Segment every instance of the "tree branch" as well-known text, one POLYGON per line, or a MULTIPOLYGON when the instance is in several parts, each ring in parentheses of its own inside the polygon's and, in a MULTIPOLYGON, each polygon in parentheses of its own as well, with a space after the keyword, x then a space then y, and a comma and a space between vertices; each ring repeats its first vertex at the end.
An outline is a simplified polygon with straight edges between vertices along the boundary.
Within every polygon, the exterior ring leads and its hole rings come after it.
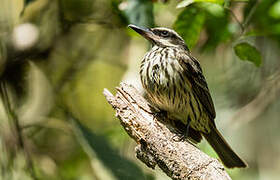
POLYGON ((155 116, 147 102, 139 93, 135 88, 122 82, 119 88, 117 86, 117 93, 114 97, 106 88, 103 92, 107 100, 116 111, 116 116, 119 118, 122 125, 126 131, 138 144, 136 148, 136 157, 143 162, 149 167, 154 169, 157 164, 167 175, 173 179, 180 180, 186 179, 191 180, 195 179, 198 180, 229 180, 231 179, 219 161, 210 157, 201 151, 188 141, 179 141, 174 138, 181 135, 171 126, 166 123, 166 119, 161 119, 157 116, 155 116))

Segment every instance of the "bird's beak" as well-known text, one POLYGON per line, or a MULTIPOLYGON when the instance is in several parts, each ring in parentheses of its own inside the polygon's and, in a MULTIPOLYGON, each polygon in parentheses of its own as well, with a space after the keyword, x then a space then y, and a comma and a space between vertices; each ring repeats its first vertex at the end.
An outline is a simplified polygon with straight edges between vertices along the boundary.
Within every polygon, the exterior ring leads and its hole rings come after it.
POLYGON ((153 41, 155 40, 156 36, 150 29, 146 28, 139 27, 135 25, 134 25, 131 24, 127 26, 132 29, 142 36, 148 40, 153 41))

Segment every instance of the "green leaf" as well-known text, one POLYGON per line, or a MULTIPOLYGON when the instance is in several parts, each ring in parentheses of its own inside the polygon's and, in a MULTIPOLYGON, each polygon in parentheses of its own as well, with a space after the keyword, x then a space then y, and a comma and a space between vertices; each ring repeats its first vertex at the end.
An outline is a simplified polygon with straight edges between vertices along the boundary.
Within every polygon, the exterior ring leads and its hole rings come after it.
POLYGON ((253 62, 258 68, 261 65, 262 59, 260 52, 253 46, 248 43, 244 42, 243 42, 234 46, 234 49, 235 53, 241 60, 253 62))
POLYGON ((128 4, 126 8, 124 10, 125 15, 127 18, 130 24, 134 24, 140 26, 149 27, 153 27, 154 25, 153 5, 152 1, 148 0, 128 0, 127 2, 128 4))
POLYGON ((222 5, 224 2, 224 0, 184 0, 178 4, 176 8, 181 8, 186 7, 193 3, 199 2, 203 2, 214 3, 222 5))
POLYGON ((204 24, 205 18, 205 12, 199 8, 195 6, 188 6, 190 7, 186 7, 179 15, 176 21, 175 20, 174 28, 183 38, 190 49, 195 46, 199 38, 201 30, 202 30, 204 24))

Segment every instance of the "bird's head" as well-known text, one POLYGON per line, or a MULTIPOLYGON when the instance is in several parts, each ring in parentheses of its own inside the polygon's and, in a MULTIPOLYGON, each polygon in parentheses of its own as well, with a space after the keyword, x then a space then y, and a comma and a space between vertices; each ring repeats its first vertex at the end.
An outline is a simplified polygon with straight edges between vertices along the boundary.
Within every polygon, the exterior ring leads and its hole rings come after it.
POLYGON ((135 25, 130 25, 127 27, 129 27, 151 42, 154 46, 155 45, 162 47, 175 47, 182 48, 186 50, 188 50, 188 48, 184 41, 182 37, 181 37, 173 30, 166 28, 162 27, 152 28, 145 28, 139 27, 135 25))

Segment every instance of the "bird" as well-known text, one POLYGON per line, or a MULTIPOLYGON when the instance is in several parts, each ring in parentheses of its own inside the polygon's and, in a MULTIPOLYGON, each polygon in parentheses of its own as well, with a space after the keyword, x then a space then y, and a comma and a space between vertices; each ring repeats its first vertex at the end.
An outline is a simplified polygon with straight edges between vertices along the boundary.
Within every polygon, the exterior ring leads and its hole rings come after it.
POLYGON ((173 121, 183 125, 183 129, 185 129, 186 135, 188 137, 197 143, 201 141, 203 136, 215 151, 222 162, 227 168, 243 168, 247 167, 247 163, 238 156, 232 149, 218 130, 215 123, 216 112, 209 90, 206 80, 199 62, 196 58, 192 56, 190 51, 183 38, 175 31, 171 29, 163 27, 147 28, 131 24, 127 26, 146 39, 152 44, 152 48, 145 54, 140 65, 140 76, 141 82, 148 100, 152 106, 167 114, 167 117, 173 121))

